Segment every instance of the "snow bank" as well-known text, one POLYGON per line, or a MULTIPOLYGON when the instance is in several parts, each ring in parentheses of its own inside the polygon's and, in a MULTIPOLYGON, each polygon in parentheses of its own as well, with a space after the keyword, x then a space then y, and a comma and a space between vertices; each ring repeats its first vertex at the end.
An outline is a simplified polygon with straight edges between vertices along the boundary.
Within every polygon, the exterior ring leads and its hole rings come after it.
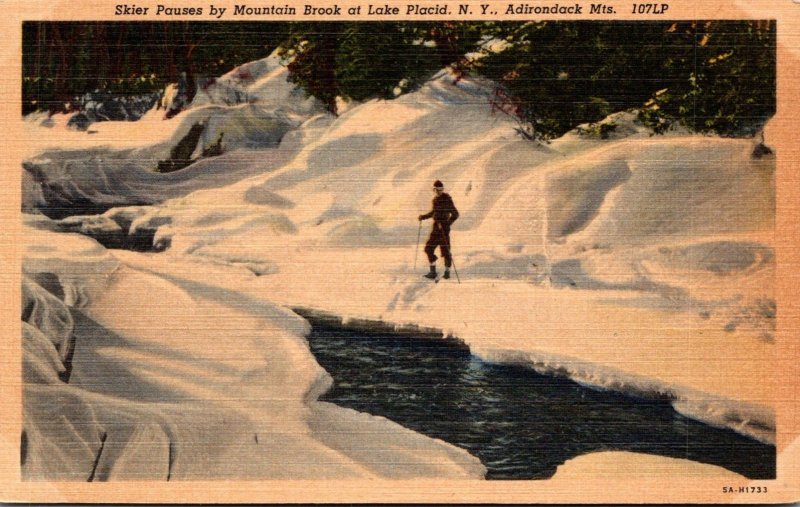
POLYGON ((278 167, 292 155, 292 147, 283 147, 280 140, 297 125, 287 118, 264 110, 255 105, 242 105, 235 108, 208 107, 191 111, 170 121, 167 130, 172 128, 166 141, 142 147, 117 149, 104 146, 104 142, 114 143, 113 139, 98 138, 98 146, 75 150, 46 150, 23 162, 23 211, 38 211, 59 218, 72 214, 101 212, 115 206, 152 204, 202 188, 219 187, 248 175, 278 167), (191 157, 197 162, 184 169, 164 174, 155 172, 160 161, 169 159, 171 149, 187 136, 191 127, 197 124, 205 126, 191 157), (201 152, 220 139, 222 134, 223 155, 210 158, 201 158, 201 152))
POLYGON ((28 144, 22 190, 23 212, 40 212, 60 219, 68 215, 100 213, 114 206, 153 204, 203 188, 217 188, 251 175, 277 168, 293 156, 296 143, 283 141, 289 133, 314 116, 324 114, 324 108, 286 81, 286 68, 281 66, 277 55, 239 67, 202 90, 188 110, 169 120, 164 119, 161 111, 152 110, 137 122, 103 122, 92 126, 88 133, 77 133, 69 128, 63 114, 43 119, 41 114, 30 115, 23 124, 28 144), (194 125, 202 125, 202 132, 191 154, 194 164, 172 173, 162 174, 155 172, 161 161, 169 159, 171 150, 187 136, 194 125), (220 142, 224 155, 203 159, 203 151, 220 142), (231 98, 244 93, 246 101, 231 98))
POLYGON ((302 336, 309 330, 306 322, 286 309, 208 284, 187 280, 176 274, 157 274, 115 262, 112 255, 84 236, 28 228, 23 293, 24 432, 22 458, 24 480, 136 480, 329 478, 480 477, 485 471, 476 459, 450 445, 418 435, 390 421, 314 401, 331 380, 314 361, 302 336), (160 303, 151 308, 154 295, 160 303))
POLYGON ((746 479, 740 475, 718 466, 703 464, 684 459, 670 458, 627 452, 595 452, 574 458, 561 465, 552 479, 554 482, 581 480, 594 480, 600 477, 608 480, 621 479, 629 480, 640 479, 651 479, 657 477, 684 477, 691 480, 696 479, 714 479, 742 481, 746 479))
MULTIPOLYGON (((774 156, 752 158, 753 141, 692 135, 678 131, 652 138, 629 112, 613 117, 618 127, 607 140, 573 132, 545 146, 518 138, 512 119, 491 113, 488 100, 493 84, 442 72, 419 90, 390 101, 375 100, 351 107, 337 118, 319 114, 286 131, 276 148, 233 151, 163 176, 143 169, 141 154, 171 147, 169 141, 113 153, 52 151, 27 161, 30 203, 57 194, 73 216, 82 198, 105 205, 160 203, 154 206, 113 208, 98 216, 39 222, 41 241, 30 248, 26 262, 50 258, 45 246, 62 240, 52 230, 78 232, 123 243, 145 239, 166 252, 154 256, 122 251, 109 254, 92 242, 89 257, 116 265, 114 274, 101 270, 99 296, 88 295, 80 324, 90 337, 82 349, 76 338, 70 386, 102 398, 81 399, 80 419, 102 417, 108 398, 130 410, 132 421, 147 421, 144 429, 126 430, 136 441, 177 444, 197 462, 191 442, 227 435, 204 459, 209 476, 297 476, 477 473, 476 463, 440 443, 414 436, 391 424, 312 402, 327 382, 303 343, 303 324, 280 308, 301 307, 322 310, 344 317, 434 328, 463 339, 474 353, 490 361, 521 363, 593 386, 670 399, 682 413, 774 443, 774 392, 772 376, 775 325, 774 272, 774 156), (451 235, 460 279, 433 284, 419 276, 428 266, 416 246, 419 214, 429 210, 432 180, 442 179, 462 214, 451 235), (340 434, 322 434, 322 427, 346 424, 393 432, 403 444, 391 448, 400 464, 418 455, 423 462, 385 469, 340 434), (316 465, 303 470, 277 465, 266 456, 312 456, 316 465), (275 445, 260 455, 257 446, 283 440, 286 428, 303 428, 284 452, 275 445), (236 412, 239 422, 222 432, 222 411, 236 412), (196 404, 197 412, 172 413, 169 404, 196 404)), ((287 87, 273 58, 226 77, 206 91, 208 104, 186 113, 170 139, 175 142, 194 120, 240 121, 242 145, 272 128, 249 126, 257 106, 289 119, 312 110, 287 87)), ((55 250, 44 274, 63 264, 64 277, 81 255, 63 258, 55 250)), ((202 473, 188 461, 167 468, 175 477, 190 478, 202 473)), ((87 455, 97 455, 97 436, 79 438, 93 443, 87 455)), ((55 355, 45 359, 59 373, 55 355)))

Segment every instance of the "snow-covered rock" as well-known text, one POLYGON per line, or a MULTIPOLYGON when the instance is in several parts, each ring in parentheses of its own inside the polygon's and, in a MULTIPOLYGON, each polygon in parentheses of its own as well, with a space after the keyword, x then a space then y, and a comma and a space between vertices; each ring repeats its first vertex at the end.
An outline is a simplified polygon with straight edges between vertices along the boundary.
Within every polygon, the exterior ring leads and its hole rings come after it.
POLYGON ((234 105, 244 103, 259 104, 264 108, 293 117, 305 118, 326 112, 324 105, 313 97, 307 96, 303 90, 296 87, 287 81, 288 73, 276 51, 266 58, 244 64, 218 78, 208 80, 198 91, 192 102, 192 108, 210 104, 234 105))
POLYGON ((160 102, 160 93, 152 93, 135 96, 116 96, 106 92, 102 92, 98 90, 84 95, 77 100, 75 106, 80 111, 72 114, 67 122, 67 127, 81 131, 87 131, 89 126, 97 122, 108 121, 137 121, 160 102))

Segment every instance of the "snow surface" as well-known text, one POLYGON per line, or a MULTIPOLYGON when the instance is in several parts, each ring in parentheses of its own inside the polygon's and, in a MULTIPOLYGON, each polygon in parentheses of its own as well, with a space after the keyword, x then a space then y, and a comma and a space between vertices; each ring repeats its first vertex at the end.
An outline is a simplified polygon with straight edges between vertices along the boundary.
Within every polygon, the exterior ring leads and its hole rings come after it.
POLYGON ((679 131, 652 138, 629 112, 611 118, 619 127, 605 140, 573 132, 547 145, 519 139, 510 118, 490 112, 491 82, 440 73, 419 90, 391 100, 352 104, 338 117, 330 117, 289 85, 274 56, 229 73, 211 86, 191 109, 168 121, 149 116, 136 123, 103 122, 95 135, 27 122, 32 141, 23 179, 23 209, 88 202, 113 208, 103 214, 54 220, 26 214, 25 297, 36 302, 25 327, 27 477, 179 478, 224 477, 481 476, 482 466, 464 452, 384 420, 315 401, 331 381, 313 359, 303 338, 308 325, 287 308, 317 309, 345 317, 438 328, 463 340, 485 360, 523 364, 597 387, 671 399, 678 410, 695 418, 773 443, 775 426, 772 366, 775 350, 774 157, 752 158, 753 141, 693 135, 679 131), (423 254, 417 251, 418 215, 429 210, 432 180, 442 179, 463 216, 453 227, 452 240, 459 277, 435 285, 419 276, 428 269, 423 254), (151 170, 197 120, 209 124, 208 143, 225 132, 226 152, 167 175, 151 170), (93 240, 126 235, 152 237, 158 255, 105 249, 93 240), (66 351, 73 347, 68 383, 63 383, 66 351), (41 140, 36 128, 58 133, 41 140))

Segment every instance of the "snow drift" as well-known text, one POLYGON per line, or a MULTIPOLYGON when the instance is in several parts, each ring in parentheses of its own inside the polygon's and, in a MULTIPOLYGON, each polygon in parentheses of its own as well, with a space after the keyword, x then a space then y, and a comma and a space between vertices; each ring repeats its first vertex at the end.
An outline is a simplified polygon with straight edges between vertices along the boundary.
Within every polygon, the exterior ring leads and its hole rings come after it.
POLYGON ((136 123, 104 122, 93 127, 89 134, 73 132, 65 128, 63 114, 49 121, 57 126, 48 129, 44 138, 38 121, 25 122, 31 142, 30 155, 23 164, 23 211, 36 211, 58 218, 76 214, 101 212, 117 206, 159 203, 169 198, 184 195, 193 190, 220 186, 283 164, 292 156, 297 144, 284 137, 323 109, 314 99, 298 97, 299 92, 286 81, 286 69, 280 66, 278 57, 274 55, 240 68, 202 90, 196 101, 197 105, 170 121, 164 121, 163 111, 153 109, 136 123), (169 158, 171 149, 188 135, 194 125, 203 129, 190 157, 198 162, 183 171, 165 174, 155 173, 160 161, 169 158), (202 153, 221 139, 223 155, 204 159, 202 153), (232 91, 246 94, 250 99, 243 101, 224 99, 232 91))
POLYGON ((172 276, 160 276, 121 264, 92 240, 78 235, 60 235, 32 228, 27 230, 29 258, 25 260, 23 343, 24 382, 23 479, 59 480, 250 478, 325 478, 442 476, 457 477, 482 476, 483 466, 463 451, 416 434, 388 421, 315 401, 331 380, 313 359, 305 343, 306 322, 285 309, 226 290, 172 276), (356 442, 329 434, 337 426, 359 436, 356 442), (142 313, 156 294, 162 303, 142 313), (92 274, 93 280, 72 277, 75 272, 92 274), (365 455, 366 449, 381 447, 377 454, 365 455))
POLYGON ((203 91, 193 108, 169 122, 162 139, 135 147, 114 144, 115 137, 84 139, 80 152, 42 144, 25 163, 23 210, 43 212, 57 219, 29 218, 26 297, 48 307, 53 323, 43 328, 27 314, 26 363, 32 381, 25 394, 28 477, 46 477, 63 470, 82 478, 103 470, 103 478, 152 474, 179 478, 211 477, 481 474, 480 466, 449 446, 414 435, 388 422, 314 402, 327 381, 303 343, 304 322, 283 308, 303 306, 345 317, 436 328, 465 340, 474 353, 490 361, 511 362, 570 377, 588 385, 669 399, 685 414, 774 443, 772 375, 776 307, 773 293, 774 157, 752 157, 753 141, 674 133, 653 137, 628 112, 614 115, 619 126, 607 140, 573 132, 545 146, 518 138, 511 118, 492 114, 488 102, 493 83, 440 73, 419 90, 392 100, 355 104, 338 117, 330 117, 285 82, 284 70, 269 58, 234 71, 203 91), (462 280, 432 285, 413 271, 419 214, 429 209, 433 179, 443 180, 463 216, 453 227, 455 262, 462 280), (151 168, 197 120, 205 122, 209 143, 220 131, 235 138, 222 156, 202 160, 171 174, 155 174, 151 168), (409 466, 382 467, 350 439, 327 429, 348 426, 390 435, 391 446, 374 444, 409 466), (80 436, 52 423, 50 396, 69 400, 74 421, 94 421, 80 436), (62 232, 79 232, 116 247, 145 242, 164 252, 157 255, 105 250, 88 238, 62 232), (38 460, 48 447, 78 449, 49 468, 38 460), (34 285, 55 276, 65 296, 57 302, 34 285), (117 473, 85 466, 106 454, 117 473), (64 257, 55 246, 67 237, 74 250, 64 257), (217 444, 200 455, 196 443, 211 437, 217 444), (312 467, 285 466, 295 456, 312 467), (80 262, 99 263, 97 268, 80 268, 80 262), (142 449, 159 448, 158 458, 142 449))

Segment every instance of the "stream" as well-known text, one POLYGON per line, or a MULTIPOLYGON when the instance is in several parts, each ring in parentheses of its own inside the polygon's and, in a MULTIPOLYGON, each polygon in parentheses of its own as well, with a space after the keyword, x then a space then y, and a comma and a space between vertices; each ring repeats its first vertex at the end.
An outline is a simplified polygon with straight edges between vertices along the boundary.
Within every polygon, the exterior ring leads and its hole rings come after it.
POLYGON ((334 379, 334 386, 319 399, 364 412, 385 417, 417 432, 443 440, 466 450, 481 460, 488 470, 487 479, 547 479, 555 473, 557 466, 574 457, 596 451, 627 451, 687 459, 720 466, 753 479, 773 479, 776 473, 775 448, 726 429, 715 428, 680 415, 667 400, 644 399, 608 391, 590 389, 565 378, 541 375, 526 367, 491 364, 471 355, 467 348, 427 337, 353 331, 309 318, 313 327, 308 339, 313 354, 334 379))

